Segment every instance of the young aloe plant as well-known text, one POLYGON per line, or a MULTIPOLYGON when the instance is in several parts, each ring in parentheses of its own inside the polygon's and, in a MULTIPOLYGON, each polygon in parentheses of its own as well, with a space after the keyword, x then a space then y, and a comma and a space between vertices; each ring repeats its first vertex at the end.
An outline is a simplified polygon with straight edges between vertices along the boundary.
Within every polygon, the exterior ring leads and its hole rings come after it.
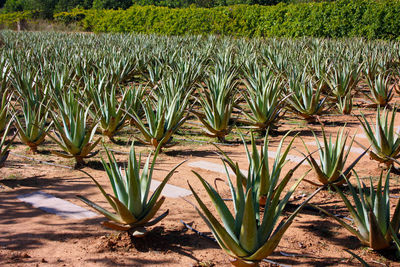
POLYGON ((100 125, 102 130, 102 134, 107 137, 113 142, 115 134, 119 131, 125 126, 128 115, 127 111, 129 111, 131 104, 129 101, 133 100, 132 96, 133 92, 128 89, 123 90, 120 102, 117 99, 117 86, 106 82, 105 79, 109 76, 105 76, 96 86, 92 82, 88 83, 88 90, 89 96, 93 104, 96 113, 100 118, 100 125))
MULTIPOLYGON (((247 176, 241 172, 236 163, 224 152, 217 146, 216 146, 223 156, 222 158, 234 172, 241 176, 244 187, 249 183, 253 189, 254 192, 260 200, 260 204, 264 205, 266 196, 270 187, 272 186, 276 189, 279 184, 277 184, 281 175, 282 170, 287 161, 287 156, 291 148, 295 138, 292 139, 283 151, 282 148, 287 136, 290 132, 283 137, 280 142, 274 157, 275 158, 271 167, 269 163, 269 139, 268 131, 265 136, 264 143, 259 152, 252 132, 251 135, 251 154, 242 133, 240 134, 244 145, 248 161, 248 171, 247 176)), ((298 164, 289 172, 285 175, 282 181, 287 182, 291 179, 293 172, 302 164, 298 164)))
POLYGON ((330 87, 326 79, 326 73, 330 73, 331 72, 332 64, 330 64, 329 59, 325 57, 321 50, 317 48, 315 52, 311 56, 311 58, 309 62, 310 64, 311 73, 315 81, 316 82, 320 82, 321 84, 321 88, 322 92, 326 93, 329 92, 329 87, 330 87))
POLYGON ((144 139, 135 136, 140 142, 148 145, 152 145, 155 150, 158 146, 165 147, 170 147, 176 144, 170 143, 172 136, 187 119, 187 115, 185 115, 187 105, 191 94, 187 93, 183 100, 179 94, 174 97, 170 103, 168 101, 161 98, 155 104, 149 97, 146 101, 141 101, 142 109, 144 112, 144 117, 147 123, 144 123, 138 114, 134 113, 132 117, 134 125, 139 129, 144 139))
POLYGON ((305 143, 304 144, 305 147, 309 156, 307 160, 316 173, 319 184, 313 182, 307 179, 303 179, 305 181, 318 186, 332 184, 341 185, 346 181, 342 177, 350 178, 351 171, 361 158, 365 155, 366 151, 363 153, 345 169, 345 165, 354 140, 355 135, 348 144, 347 141, 349 134, 344 132, 345 127, 337 132, 335 141, 332 140, 332 134, 327 137, 323 127, 322 126, 323 142, 322 144, 313 131, 313 134, 318 148, 320 163, 318 164, 311 153, 309 151, 305 143), (346 152, 346 143, 348 146, 346 152))
POLYGON ((378 106, 377 111, 375 128, 373 130, 373 123, 370 124, 365 117, 363 113, 361 113, 361 118, 357 117, 361 124, 372 148, 372 149, 369 153, 371 158, 387 165, 388 168, 393 165, 393 159, 398 159, 400 156, 400 138, 395 129, 394 124, 395 119, 397 111, 396 107, 393 111, 390 118, 390 111, 385 109, 382 117, 378 106))
POLYGON ((205 82, 206 88, 202 87, 199 101, 202 108, 203 112, 192 111, 204 126, 204 134, 210 137, 217 137, 221 142, 225 142, 225 136, 230 132, 232 128, 229 124, 234 106, 238 100, 235 97, 236 90, 235 89, 237 83, 236 78, 236 73, 233 69, 225 70, 224 67, 217 67, 214 74, 211 75, 205 82))
POLYGON ((247 89, 243 94, 244 99, 245 99, 250 110, 250 112, 243 111, 243 112, 251 125, 256 128, 264 131, 268 128, 276 128, 276 124, 282 116, 283 112, 283 108, 286 98, 281 99, 282 93, 283 91, 279 79, 270 77, 269 72, 260 70, 257 72, 251 74, 247 73, 245 83, 247 89))
POLYGON ((196 83, 200 82, 204 75, 204 70, 206 67, 206 63, 208 58, 206 53, 196 54, 189 53, 182 56, 177 60, 171 64, 171 70, 170 74, 173 81, 187 90, 193 88, 196 83))
POLYGON ((339 111, 343 114, 350 114, 352 110, 353 106, 353 97, 350 91, 348 94, 342 97, 337 97, 337 101, 336 105, 339 111))
POLYGON ((55 99, 58 107, 58 113, 55 112, 51 113, 53 118, 55 129, 55 137, 49 134, 49 137, 59 145, 59 147, 66 153, 62 153, 55 151, 51 151, 56 155, 66 158, 75 158, 76 162, 75 168, 79 168, 84 165, 84 158, 90 158, 98 153, 91 153, 92 151, 97 145, 101 139, 100 136, 96 141, 92 141, 99 123, 95 121, 89 125, 88 123, 90 107, 84 108, 81 103, 77 102, 72 92, 69 92, 59 98, 55 99))
POLYGON ((288 93, 292 95, 287 99, 289 105, 288 107, 296 114, 311 122, 315 120, 317 116, 321 114, 324 110, 324 104, 326 103, 327 97, 321 98, 321 84, 314 89, 315 85, 312 79, 307 79, 301 80, 303 79, 289 79, 288 84, 288 93))
POLYGON ((49 130, 53 123, 47 124, 47 120, 49 116, 50 101, 45 99, 40 103, 34 103, 30 101, 25 101, 21 103, 23 117, 15 116, 15 125, 18 131, 19 138, 24 144, 28 146, 33 154, 37 152, 37 147, 44 141, 47 134, 49 130))
POLYGON ((114 211, 114 213, 110 212, 93 202, 82 196, 78 196, 78 198, 97 211, 106 217, 109 221, 103 222, 104 226, 117 230, 124 231, 133 231, 135 236, 145 234, 145 227, 154 225, 160 221, 168 215, 168 210, 153 220, 153 218, 165 200, 163 195, 160 199, 161 192, 175 171, 183 162, 180 163, 171 170, 154 192, 150 196, 150 185, 152 181, 154 168, 159 150, 157 149, 151 162, 151 152, 149 155, 142 169, 141 168, 141 155, 137 158, 135 151, 134 144, 132 144, 128 160, 128 167, 123 170, 118 164, 113 153, 106 150, 109 163, 107 163, 102 159, 103 164, 113 189, 114 196, 107 194, 101 185, 93 177, 89 175, 95 183, 114 211))
POLYGON ((349 64, 341 64, 333 67, 330 73, 324 78, 329 86, 331 92, 336 99, 337 102, 336 105, 339 111, 343 114, 350 114, 352 110, 353 102, 353 97, 352 92, 355 88, 358 82, 361 69, 356 67, 349 64))
POLYGON ((386 77, 382 74, 378 74, 374 80, 372 80, 368 78, 368 83, 370 90, 371 96, 367 94, 365 94, 370 101, 375 104, 379 106, 385 106, 390 102, 394 95, 393 92, 393 88, 390 89, 390 83, 389 85, 390 77, 391 76, 386 76, 386 77))
MULTIPOLYGON (((279 176, 271 177, 271 182, 266 188, 264 212, 260 210, 260 205, 257 190, 252 183, 247 183, 245 190, 243 187, 243 178, 237 166, 236 171, 236 185, 233 184, 227 171, 228 180, 233 200, 234 209, 232 213, 216 190, 197 173, 194 172, 204 187, 213 203, 221 219, 222 223, 216 218, 189 183, 189 186, 200 208, 195 207, 199 214, 205 222, 212 232, 221 248, 230 256, 235 259, 230 262, 236 266, 258 266, 260 261, 270 255, 278 245, 282 237, 297 215, 302 208, 320 189, 316 191, 291 214, 287 219, 279 220, 285 207, 294 191, 302 180, 300 179, 281 197, 289 179, 284 179, 278 183, 279 176)), ((292 176, 292 169, 287 174, 292 176)))
POLYGON ((17 94, 28 101, 35 102, 41 102, 48 94, 48 90, 50 87, 44 85, 45 78, 40 75, 38 70, 30 69, 29 70, 25 67, 21 67, 13 69, 13 75, 12 84, 15 89, 17 94))
POLYGON ((337 98, 342 98, 345 96, 350 94, 352 90, 356 87, 361 70, 361 69, 356 67, 349 64, 345 64, 339 65, 333 67, 331 71, 325 78, 325 79, 329 86, 332 94, 337 98))
POLYGON ((400 199, 398 201, 393 214, 392 219, 390 219, 390 212, 391 206, 389 192, 390 172, 387 173, 385 184, 383 186, 383 172, 382 172, 375 190, 372 180, 370 176, 370 189, 366 188, 364 183, 361 184, 357 173, 356 178, 358 186, 358 192, 350 182, 346 179, 352 197, 354 202, 354 206, 350 201, 348 197, 335 185, 333 185, 345 204, 353 219, 355 228, 342 219, 319 207, 316 207, 337 221, 351 233, 355 235, 360 240, 362 244, 370 247, 375 250, 387 249, 391 246, 392 238, 398 234, 400 226, 400 199))
POLYGON ((400 69, 397 69, 397 73, 393 73, 392 79, 393 81, 393 85, 394 83, 393 87, 396 93, 399 94, 400 94, 400 69))

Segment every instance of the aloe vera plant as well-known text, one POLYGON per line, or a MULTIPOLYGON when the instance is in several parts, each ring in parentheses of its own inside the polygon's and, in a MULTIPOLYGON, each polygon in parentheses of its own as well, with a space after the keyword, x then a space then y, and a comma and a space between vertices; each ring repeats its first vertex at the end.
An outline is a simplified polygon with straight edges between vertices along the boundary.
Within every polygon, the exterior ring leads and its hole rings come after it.
POLYGON ((395 119, 397 111, 397 107, 392 111, 390 117, 390 111, 384 108, 384 113, 381 117, 381 112, 379 106, 377 110, 375 128, 372 122, 373 121, 369 122, 362 112, 361 114, 361 118, 357 117, 361 124, 372 148, 369 154, 371 158, 385 164, 388 168, 393 165, 394 159, 398 159, 400 156, 400 138, 395 129, 394 124, 395 119))
POLYGON ((165 147, 170 147, 174 145, 171 141, 173 135, 186 120, 188 115, 185 115, 187 106, 189 101, 190 94, 189 93, 182 99, 178 93, 170 102, 160 98, 156 103, 149 98, 141 102, 142 108, 144 115, 145 123, 137 113, 132 114, 132 119, 134 124, 142 134, 143 138, 135 136, 140 142, 148 145, 152 145, 155 150, 158 146, 165 147))
POLYGON ((22 117, 15 116, 15 127, 17 128, 19 137, 22 142, 29 147, 32 153, 37 153, 37 147, 44 141, 47 134, 49 130, 53 123, 48 123, 50 103, 50 101, 45 99, 39 103, 34 103, 29 101, 23 102, 21 104, 22 117))
MULTIPOLYGON (((315 192, 286 219, 279 220, 285 207, 294 191, 302 180, 300 179, 281 197, 289 179, 285 178, 280 182, 278 182, 279 176, 271 177, 271 182, 266 188, 264 212, 260 210, 260 205, 258 195, 252 183, 248 183, 243 189, 243 178, 237 166, 236 171, 236 185, 233 184, 227 171, 228 181, 233 199, 234 209, 232 213, 216 190, 197 173, 194 172, 204 187, 213 203, 221 219, 222 223, 218 220, 195 191, 189 183, 189 186, 200 208, 195 207, 199 214, 210 229, 221 248, 230 256, 235 259, 230 262, 236 266, 258 266, 259 262, 271 254, 279 243, 282 237, 297 215, 302 208, 319 190, 315 192)), ((292 170, 287 173, 291 175, 292 170)))
POLYGON ((105 80, 109 76, 105 76, 102 80, 97 83, 97 85, 93 84, 93 82, 88 83, 87 89, 89 96, 92 101, 96 114, 99 115, 102 132, 103 135, 108 137, 112 141, 114 141, 114 137, 117 132, 121 130, 126 125, 126 121, 128 117, 127 111, 129 111, 133 97, 133 93, 131 90, 127 89, 122 90, 122 95, 120 100, 118 101, 117 96, 117 86, 106 82, 105 80))
POLYGON ((356 67, 349 64, 341 64, 333 67, 330 72, 324 78, 329 86, 330 92, 336 99, 336 105, 339 111, 343 114, 350 114, 352 110, 353 102, 353 92, 358 82, 361 69, 356 67))
POLYGON ((338 131, 336 135, 336 139, 332 141, 332 137, 331 133, 328 138, 323 127, 322 128, 322 133, 323 139, 322 144, 313 131, 313 133, 318 149, 320 163, 317 162, 314 157, 309 151, 305 143, 304 144, 305 147, 309 156, 307 160, 314 170, 317 176, 318 184, 306 179, 303 180, 305 181, 318 186, 333 184, 340 185, 346 181, 343 177, 349 178, 351 174, 351 171, 361 158, 365 155, 366 151, 359 156, 345 169, 346 162, 352 146, 355 136, 348 143, 349 133, 344 133, 345 127, 338 131))
POLYGON ((237 83, 236 78, 236 71, 232 68, 226 71, 224 66, 217 66, 214 73, 205 81, 206 88, 202 86, 201 92, 199 100, 202 110, 201 112, 196 111, 192 111, 198 118, 205 128, 203 130, 205 135, 218 138, 221 142, 225 141, 225 136, 230 132, 232 128, 229 124, 234 106, 237 102, 237 99, 235 95, 236 91, 235 87, 237 83))
POLYGON ((56 99, 58 110, 58 114, 53 110, 52 115, 55 128, 54 136, 49 133, 49 137, 66 153, 61 153, 56 151, 52 151, 55 155, 66 158, 75 158, 76 162, 75 168, 79 168, 84 165, 84 159, 89 158, 95 155, 92 151, 97 145, 101 139, 100 137, 95 141, 93 141, 96 130, 98 126, 98 123, 95 118, 93 123, 89 124, 89 120, 90 106, 85 108, 82 104, 76 101, 73 92, 69 92, 56 99))
POLYGON ((26 67, 22 67, 18 65, 14 66, 12 84, 19 96, 29 101, 34 102, 41 102, 46 95, 47 95, 47 91, 49 87, 43 85, 44 82, 39 72, 33 69, 29 69, 29 71, 26 67))
POLYGON ((380 74, 376 76, 374 80, 371 80, 369 77, 367 80, 371 95, 365 94, 370 101, 375 104, 379 106, 385 106, 390 102, 394 95, 393 90, 393 86, 391 89, 389 84, 390 80, 390 76, 385 76, 381 74, 380 74))
POLYGON ((356 67, 349 64, 342 64, 333 67, 330 72, 324 77, 329 86, 332 94, 337 98, 341 98, 349 94, 354 89, 358 82, 359 74, 360 76, 361 69, 356 67))
POLYGON ((370 80, 374 80, 380 71, 380 66, 378 60, 378 55, 374 53, 374 54, 367 55, 366 59, 364 61, 364 67, 363 72, 366 77, 370 80))
POLYGON ((284 113, 283 108, 286 98, 281 98, 283 92, 279 78, 271 78, 268 71, 262 71, 258 69, 258 71, 253 73, 246 73, 245 83, 247 90, 242 94, 251 112, 242 111, 251 125, 256 128, 264 131, 268 128, 276 128, 276 123, 280 120, 284 113))
POLYGON ((392 79, 393 81, 393 88, 397 94, 400 94, 400 69, 398 69, 397 72, 393 73, 392 79))
MULTIPOLYGON (((251 154, 242 133, 240 134, 245 148, 248 162, 248 170, 247 174, 241 172, 236 163, 222 150, 217 145, 216 147, 222 154, 222 158, 236 175, 240 175, 245 187, 249 183, 257 197, 260 199, 260 204, 264 205, 265 199, 271 186, 274 187, 274 191, 279 186, 278 182, 281 176, 282 170, 287 161, 287 157, 295 138, 292 138, 284 150, 282 148, 287 137, 290 132, 287 133, 280 141, 277 151, 275 152, 274 161, 271 167, 269 163, 269 155, 272 153, 268 151, 269 147, 269 136, 267 130, 263 144, 259 152, 252 131, 251 136, 251 154)), ((282 180, 287 183, 291 178, 294 171, 302 164, 299 164, 284 175, 282 180)))
POLYGON ((289 98, 287 99, 288 105, 291 111, 307 120, 307 121, 311 122, 315 120, 317 116, 321 114, 324 110, 327 97, 321 98, 321 94, 322 90, 321 84, 317 85, 311 79, 305 78, 301 79, 289 79, 288 84, 288 94, 291 94, 289 98))
POLYGON ((329 61, 325 56, 324 58, 323 51, 317 47, 321 44, 317 43, 315 53, 311 56, 310 63, 311 73, 315 81, 316 82, 320 82, 321 84, 321 89, 323 93, 328 92, 329 88, 329 85, 325 78, 326 77, 326 73, 330 73, 332 66, 329 61))
POLYGON ((171 66, 172 71, 171 74, 172 78, 176 81, 174 82, 177 83, 187 90, 188 89, 192 89, 197 82, 200 82, 204 75, 204 70, 206 66, 207 54, 197 54, 193 55, 192 53, 188 53, 183 55, 176 63, 171 66))
POLYGON ((348 94, 342 97, 339 97, 335 100, 337 101, 336 106, 340 112, 340 113, 345 114, 350 114, 353 108, 353 97, 350 91, 348 94))
POLYGON ((108 162, 107 164, 103 158, 102 162, 107 174, 113 190, 114 195, 107 194, 101 185, 90 175, 90 176, 114 211, 114 213, 107 210, 95 203, 82 196, 78 196, 79 199, 106 217, 109 221, 103 222, 104 226, 117 230, 124 231, 132 231, 134 235, 139 236, 144 234, 147 227, 156 224, 168 215, 169 211, 166 211, 154 219, 154 217, 161 207, 165 200, 164 196, 160 197, 163 189, 176 170, 183 162, 175 166, 166 176, 150 196, 150 185, 152 181, 154 168, 159 150, 155 152, 151 161, 151 152, 148 156, 143 168, 141 168, 141 155, 137 158, 134 146, 132 143, 129 155, 127 168, 122 169, 118 164, 113 153, 106 150, 108 162))
POLYGON ((114 51, 117 56, 111 57, 103 57, 102 61, 99 63, 100 67, 99 72, 104 72, 100 74, 102 75, 107 74, 109 82, 115 85, 118 84, 123 84, 130 81, 134 75, 136 71, 137 64, 134 59, 132 55, 119 56, 117 51, 114 51))
POLYGON ((333 218, 360 240, 362 244, 370 247, 375 250, 380 250, 389 248, 394 237, 399 232, 400 224, 400 200, 398 200, 393 214, 392 219, 390 219, 390 212, 391 206, 389 194, 390 172, 387 173, 385 180, 383 184, 383 172, 382 171, 376 189, 370 176, 370 188, 368 189, 363 182, 361 186, 360 180, 357 174, 355 175, 357 180, 358 190, 347 180, 348 187, 354 204, 352 204, 347 196, 335 185, 333 185, 345 204, 354 222, 354 227, 342 219, 319 207, 318 208, 326 214, 333 218))

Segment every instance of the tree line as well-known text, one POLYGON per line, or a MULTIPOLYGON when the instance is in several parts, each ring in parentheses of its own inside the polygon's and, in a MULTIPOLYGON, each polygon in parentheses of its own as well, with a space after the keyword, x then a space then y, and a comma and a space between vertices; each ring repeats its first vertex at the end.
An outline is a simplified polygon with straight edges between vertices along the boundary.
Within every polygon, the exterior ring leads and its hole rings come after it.
POLYGON ((287 3, 300 2, 319 2, 323 0, 0 0, 0 7, 4 13, 24 11, 36 11, 39 16, 45 18, 52 18, 54 13, 69 11, 75 8, 92 9, 127 9, 134 5, 146 6, 147 5, 162 6, 174 8, 179 8, 192 6, 203 7, 210 7, 234 5, 238 4, 259 5, 274 5, 283 2, 287 3))

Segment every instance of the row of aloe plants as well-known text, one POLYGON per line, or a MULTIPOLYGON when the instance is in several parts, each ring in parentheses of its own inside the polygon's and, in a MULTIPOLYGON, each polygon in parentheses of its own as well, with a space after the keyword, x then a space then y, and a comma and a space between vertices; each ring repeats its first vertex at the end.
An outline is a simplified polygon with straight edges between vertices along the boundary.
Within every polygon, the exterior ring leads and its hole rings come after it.
MULTIPOLYGON (((109 219, 105 225, 117 230, 127 230, 142 236, 146 227, 155 224, 166 216, 166 212, 152 220, 165 199, 160 197, 161 191, 175 169, 171 171, 157 190, 150 196, 149 187, 156 158, 161 149, 173 144, 173 135, 193 113, 204 126, 205 134, 223 140, 233 127, 232 116, 237 110, 244 115, 236 121, 243 121, 255 128, 263 130, 276 128, 287 111, 312 121, 335 106, 342 113, 351 113, 353 95, 363 93, 372 105, 385 106, 391 101, 398 80, 399 43, 371 42, 366 45, 362 39, 339 42, 313 39, 293 40, 235 40, 212 37, 177 37, 109 35, 96 36, 34 33, 22 34, 3 32, 4 46, 1 51, 1 67, 0 164, 6 159, 11 144, 16 134, 34 153, 48 135, 63 151, 53 151, 61 157, 75 158, 78 168, 84 159, 96 155, 94 151, 100 140, 97 131, 112 140, 129 123, 142 133, 136 139, 153 147, 156 151, 151 163, 149 157, 140 175, 140 163, 132 147, 127 169, 123 175, 112 153, 108 153, 109 164, 103 162, 114 191, 114 196, 109 196, 93 178, 115 213, 108 212, 83 196, 79 197, 109 219)), ((249 162, 249 173, 241 174, 239 166, 221 151, 223 159, 236 174, 236 181, 232 181, 227 172, 234 205, 233 215, 216 190, 196 173, 215 206, 221 218, 221 223, 192 189, 199 206, 198 211, 223 249, 236 260, 234 264, 256 264, 275 250, 281 238, 303 206, 320 190, 328 186, 338 192, 352 216, 357 229, 342 221, 338 221, 365 244, 375 249, 384 249, 391 245, 392 239, 397 242, 399 203, 390 222, 389 175, 384 183, 381 178, 375 190, 371 184, 368 196, 363 189, 357 194, 349 181, 351 171, 364 154, 345 167, 351 144, 347 143, 348 135, 340 131, 334 141, 323 132, 323 145, 318 142, 319 164, 311 151, 304 155, 316 173, 318 181, 301 178, 285 193, 298 164, 285 175, 281 173, 293 141, 282 152, 284 137, 272 168, 268 162, 268 134, 260 153, 252 141, 252 152, 246 149, 249 162), (286 220, 280 221, 281 215, 293 192, 303 179, 320 187, 286 220), (356 207, 352 206, 339 186, 348 183, 356 207)), ((392 168, 399 155, 400 142, 394 128, 395 111, 391 113, 386 109, 381 117, 379 106, 375 126, 362 115, 359 119, 371 143, 370 156, 392 168)))
POLYGON ((82 159, 90 155, 97 141, 91 142, 98 122, 100 131, 111 139, 130 122, 141 134, 137 139, 156 148, 160 142, 165 147, 171 146, 174 134, 193 113, 202 124, 205 134, 223 141, 237 122, 243 122, 254 128, 264 131, 268 128, 276 128, 286 112, 290 112, 312 122, 336 106, 341 113, 351 113, 354 93, 362 93, 376 105, 387 105, 392 98, 397 84, 398 43, 372 43, 366 48, 359 42, 341 44, 322 40, 306 39, 291 43, 287 40, 252 41, 238 53, 238 46, 244 44, 239 40, 209 38, 206 43, 200 38, 164 38, 153 36, 132 36, 126 40, 118 35, 103 35, 92 39, 79 35, 75 36, 76 40, 66 42, 64 34, 52 34, 53 39, 47 43, 41 37, 46 34, 16 34, 3 31, 6 47, 2 53, 2 74, 3 98, 10 97, 21 140, 35 152, 48 131, 54 128, 58 134, 49 136, 66 152, 58 155, 76 158, 78 164, 82 164, 82 159), (18 46, 29 41, 38 45, 21 52, 18 46), (111 44, 98 52, 92 52, 107 41, 111 44), (148 48, 148 53, 133 53, 135 49, 148 48), (70 56, 65 51, 77 51, 80 57, 70 56), (367 93, 362 86, 363 82, 369 85, 371 92, 367 93), (158 41, 162 44, 149 49, 148 45, 158 41), (294 49, 302 49, 307 52, 300 54, 294 49), (169 51, 175 45, 181 49, 169 51), (237 110, 244 115, 235 115, 237 110), (54 125, 48 123, 52 118, 54 125))
MULTIPOLYGON (((216 215, 189 183, 190 188, 198 206, 192 204, 211 231, 219 245, 231 258, 231 263, 235 266, 256 266, 276 249, 281 239, 302 209, 319 192, 329 187, 335 191, 343 201, 354 223, 350 224, 327 210, 318 206, 313 206, 337 221, 348 231, 359 239, 362 244, 376 250, 390 249, 394 245, 400 249, 400 243, 397 236, 400 228, 400 200, 398 200, 391 217, 391 204, 389 196, 390 172, 389 170, 384 181, 382 173, 375 187, 371 177, 369 188, 360 180, 354 168, 366 151, 351 163, 346 163, 353 141, 348 141, 348 134, 342 129, 337 134, 336 138, 323 134, 323 145, 318 148, 320 163, 316 162, 312 153, 308 153, 297 165, 285 172, 284 167, 288 160, 288 155, 296 136, 283 148, 288 134, 282 138, 272 164, 268 160, 269 142, 268 132, 259 151, 252 134, 250 151, 247 146, 246 141, 242 136, 248 160, 248 174, 241 173, 240 166, 217 146, 226 169, 226 180, 232 194, 233 208, 225 200, 201 175, 193 171, 203 186, 215 208, 216 215), (285 208, 296 189, 313 168, 320 184, 315 191, 306 198, 290 216, 283 216, 285 208), (295 179, 297 168, 306 160, 310 163, 312 169, 295 179), (356 175, 357 187, 353 186, 350 178, 351 170, 356 175), (343 184, 346 184, 352 198, 352 203, 344 192, 343 184), (228 167, 234 171, 236 177, 232 180, 228 167)), ((77 196, 84 202, 107 218, 103 225, 117 231, 127 231, 134 237, 144 237, 149 227, 157 223, 167 216, 168 210, 154 219, 153 218, 166 199, 159 197, 165 185, 182 162, 173 168, 153 194, 149 196, 149 188, 160 145, 151 160, 151 153, 141 169, 141 160, 137 158, 134 145, 132 145, 127 166, 123 172, 112 152, 107 151, 108 163, 103 160, 103 164, 113 189, 114 195, 107 194, 94 177, 90 176, 113 209, 114 213, 107 210, 83 196, 77 196)))
MULTIPOLYGON (((29 82, 15 82, 15 92, 11 87, 2 91, 2 128, 5 129, 6 123, 13 117, 20 140, 30 148, 35 154, 39 145, 43 143, 47 134, 62 149, 62 153, 55 151, 58 156, 76 159, 78 165, 83 163, 83 159, 94 155, 92 152, 101 139, 95 139, 95 134, 98 127, 103 135, 113 140, 115 135, 130 122, 137 129, 141 132, 141 136, 135 136, 138 140, 155 148, 159 146, 166 147, 173 145, 172 138, 191 114, 196 115, 205 127, 205 134, 212 137, 219 137, 222 141, 235 125, 230 123, 229 117, 235 107, 235 97, 224 88, 233 88, 226 79, 218 77, 212 78, 207 91, 204 87, 197 97, 197 101, 190 102, 193 89, 187 90, 171 85, 174 81, 170 78, 151 91, 148 97, 143 96, 150 91, 140 86, 125 88, 122 95, 118 98, 116 94, 116 87, 106 81, 104 76, 98 83, 91 78, 84 82, 85 90, 81 91, 77 88, 71 87, 67 90, 59 91, 51 85, 47 85, 44 91, 40 91, 35 80, 29 82), (196 105, 203 108, 204 113, 196 109, 196 105)), ((292 104, 293 112, 296 108, 301 109, 301 105, 307 102, 299 99, 295 91, 280 100, 268 91, 261 96, 265 102, 259 103, 252 103, 255 111, 259 111, 260 120, 266 119, 270 123, 256 124, 257 129, 265 130, 267 127, 274 128, 276 122, 285 112, 281 106, 286 100, 292 104), (272 111, 268 110, 268 102, 274 102, 276 106, 272 111)), ((373 141, 371 129, 364 115, 362 122, 371 143, 381 146, 387 145, 373 141)), ((315 113, 308 113, 297 113, 308 119, 314 118, 315 113)), ((258 119, 248 113, 244 114, 250 119, 255 121, 258 119)), ((263 76, 259 79, 254 79, 253 82, 263 82, 263 76)), ((394 136, 390 136, 388 142, 393 142, 394 136)), ((396 156, 400 152, 396 150, 392 156, 396 156)), ((319 110, 320 102, 315 108, 319 110)), ((326 98, 317 101, 323 102, 326 98)), ((374 154, 375 159, 380 157, 374 154)), ((249 101, 248 97, 244 98, 249 101)))
MULTIPOLYGON (((189 185, 199 206, 197 210, 214 235, 220 246, 233 258, 232 263, 236 266, 256 265, 273 252, 284 234, 302 208, 321 190, 329 186, 335 190, 343 200, 355 224, 350 224, 320 207, 315 207, 336 220, 359 239, 361 243, 374 249, 379 250, 390 248, 393 241, 399 246, 398 234, 400 223, 400 200, 396 205, 393 215, 389 216, 391 205, 389 195, 390 173, 389 171, 384 182, 381 176, 375 188, 370 178, 370 189, 361 183, 356 173, 357 190, 349 180, 349 175, 366 151, 350 164, 346 160, 352 144, 343 128, 334 139, 323 134, 323 146, 320 145, 317 137, 320 164, 315 160, 312 152, 307 154, 303 160, 284 174, 283 168, 287 161, 287 157, 293 143, 294 137, 283 150, 286 135, 282 138, 275 159, 271 166, 268 159, 268 135, 265 136, 264 144, 259 152, 252 135, 250 152, 243 137, 249 164, 247 174, 241 173, 239 165, 220 149, 222 159, 235 173, 237 181, 233 182, 227 169, 227 179, 232 195, 234 206, 233 213, 216 190, 201 177, 198 173, 194 172, 203 185, 218 213, 221 221, 217 219, 194 189, 189 185), (281 219, 284 209, 295 190, 309 172, 292 182, 296 170, 306 159, 314 169, 320 184, 318 189, 312 194, 286 219, 281 219), (346 183, 350 191, 354 206, 349 200, 340 186, 346 183), (293 184, 286 193, 289 182, 293 184)), ((103 160, 103 164, 114 191, 114 196, 106 193, 101 185, 89 174, 115 212, 110 212, 83 196, 78 196, 81 200, 105 216, 109 220, 102 223, 107 227, 121 231, 128 231, 135 237, 144 236, 147 228, 157 223, 167 216, 168 210, 154 219, 153 218, 166 199, 160 196, 165 185, 182 162, 172 169, 152 195, 149 194, 151 179, 161 145, 159 145, 152 159, 150 155, 141 169, 141 157, 137 158, 133 145, 130 153, 127 168, 123 172, 112 153, 107 151, 108 163, 103 160)), ((393 131, 393 120, 387 120, 387 112, 382 120, 378 119, 377 129, 382 128, 393 131)), ((381 143, 386 143, 381 135, 377 132, 381 143)), ((6 136, 10 124, 8 124, 3 135, 6 136)), ((384 138, 391 139, 390 134, 384 138)), ((394 160, 390 154, 387 158, 394 160)))

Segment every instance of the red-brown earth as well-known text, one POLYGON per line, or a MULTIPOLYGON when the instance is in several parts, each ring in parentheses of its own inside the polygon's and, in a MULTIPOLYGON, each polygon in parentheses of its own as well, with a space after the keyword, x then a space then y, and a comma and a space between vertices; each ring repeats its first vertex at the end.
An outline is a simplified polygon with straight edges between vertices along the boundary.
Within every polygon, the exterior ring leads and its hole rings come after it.
MULTIPOLYGON (((181 220, 209 236, 210 231, 191 205, 181 198, 167 198, 160 212, 169 209, 169 215, 158 224, 152 227, 145 238, 132 240, 127 234, 107 229, 100 224, 105 219, 100 215, 92 219, 64 219, 56 215, 47 213, 18 200, 16 196, 40 190, 89 209, 83 202, 75 197, 78 193, 107 208, 107 203, 89 177, 79 171, 46 165, 11 154, 4 166, 0 170, 0 266, 138 266, 145 265, 158 266, 230 266, 229 259, 216 243, 187 229, 181 222, 181 220)), ((361 257, 372 266, 400 266, 395 260, 395 250, 379 253, 362 246, 358 240, 332 219, 310 209, 305 209, 298 216, 285 234, 276 250, 268 259, 279 264, 302 266, 357 266, 361 264, 343 249, 348 249, 361 257)), ((183 160, 187 160, 175 173, 169 183, 188 189, 187 181, 191 184, 208 206, 212 205, 206 193, 191 170, 195 170, 212 184, 217 177, 225 179, 225 175, 210 171, 188 167, 189 163, 201 160, 221 164, 214 145, 181 141, 181 144, 165 150, 158 158, 154 175, 154 179, 161 180, 172 167, 183 160)), ((315 141, 310 129, 315 130, 317 135, 321 137, 320 125, 295 124, 295 119, 293 115, 288 114, 279 130, 279 135, 270 137, 270 150, 276 151, 279 141, 287 130, 293 130, 286 143, 298 132, 291 155, 302 156, 298 151, 305 151, 301 138, 306 142, 315 141)), ((319 118, 325 125, 326 132, 334 134, 346 123, 351 134, 363 132, 355 116, 327 115, 319 118)), ((12 148, 13 153, 49 162, 72 166, 74 162, 58 158, 49 152, 57 147, 48 140, 39 150, 38 154, 30 155, 24 145, 17 143, 12 148)), ((326 208, 336 214, 349 216, 348 212, 338 196, 331 191, 325 190, 316 195, 310 202, 326 208)), ((366 155, 355 168, 362 180, 372 176, 376 183, 381 171, 381 166, 366 155)), ((105 173, 101 168, 100 157, 105 155, 103 150, 98 156, 89 160, 88 166, 83 169, 93 175, 111 194, 111 188, 105 173)), ((235 145, 219 146, 238 163, 242 169, 247 169, 247 161, 243 144, 231 141, 235 145)), ((299 204, 316 189, 312 185, 302 182, 294 194, 292 204, 299 204)), ((391 181, 391 195, 399 196, 400 184, 398 176, 393 174, 391 181)), ((304 164, 294 174, 292 183, 311 168, 308 164, 304 164)), ((218 181, 218 189, 223 196, 229 197, 229 188, 223 183, 218 181)), ((129 150, 129 145, 116 145, 108 143, 113 148, 125 152, 129 150)), ((363 108, 362 112, 374 120, 375 110, 363 108)), ((140 144, 137 149, 147 155, 149 148, 140 144)), ((127 155, 119 154, 116 159, 126 163, 127 155)), ((352 161, 360 154, 350 152, 348 163, 352 161)), ((368 143, 367 139, 357 138, 358 142, 367 147, 368 143)), ((288 170, 296 164, 288 161, 284 170, 288 170)), ((315 180, 315 175, 312 170, 306 179, 315 180)), ((354 114, 359 114, 360 109, 355 107, 354 114)), ((396 126, 400 126, 400 119, 396 118, 396 126)), ((194 203, 193 196, 185 198, 194 203)), ((397 199, 391 199, 393 208, 397 199)), ((131 138, 125 133, 125 139, 131 138)), ((263 262, 267 266, 272 263, 263 262)), ((294 211, 289 209, 286 214, 294 211)))

